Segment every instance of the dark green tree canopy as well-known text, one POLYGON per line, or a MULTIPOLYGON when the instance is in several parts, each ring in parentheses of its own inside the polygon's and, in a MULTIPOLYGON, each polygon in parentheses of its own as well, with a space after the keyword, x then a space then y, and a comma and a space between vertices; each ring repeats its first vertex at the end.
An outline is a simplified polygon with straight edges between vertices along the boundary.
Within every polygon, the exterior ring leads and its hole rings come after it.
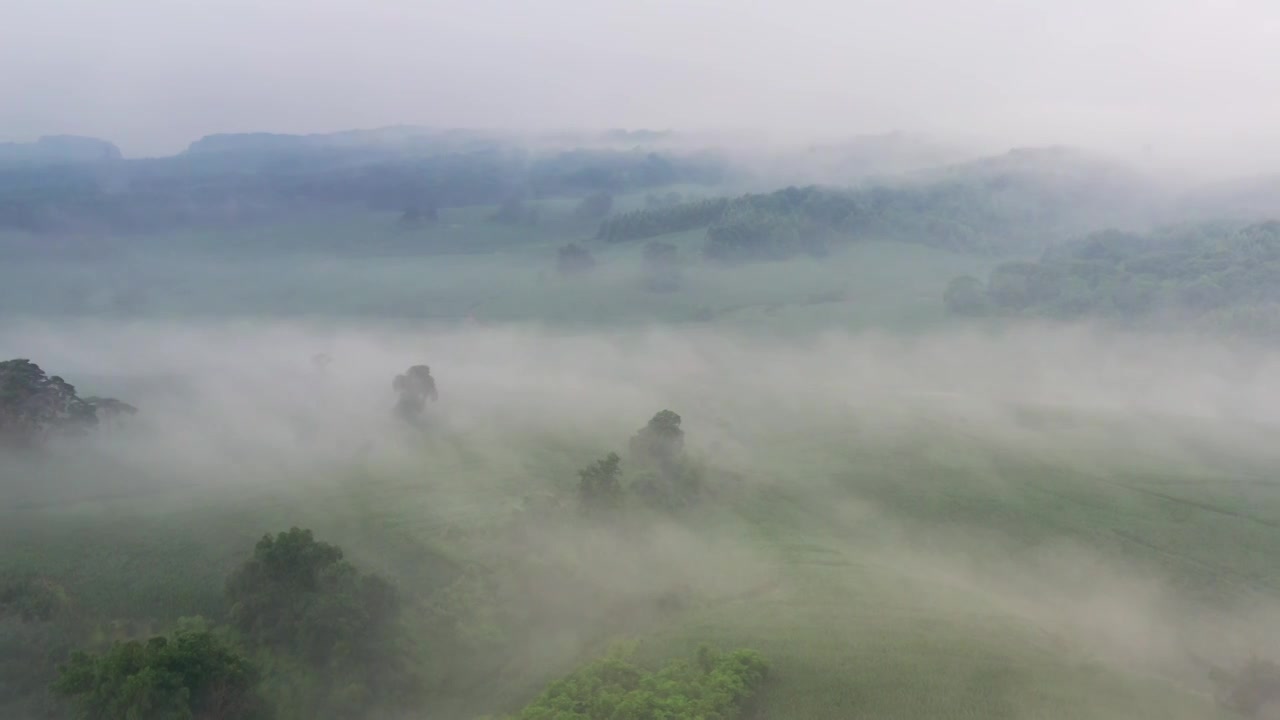
POLYGON ((58 376, 49 376, 36 364, 25 358, 0 362, 0 442, 23 445, 37 444, 52 433, 84 431, 98 424, 100 410, 107 416, 137 413, 137 408, 112 398, 79 398, 74 387, 58 376))
POLYGON ((226 718, 253 720, 269 718, 268 707, 256 691, 259 673, 255 665, 221 637, 206 629, 186 629, 169 636, 157 636, 145 642, 133 641, 114 645, 100 656, 76 652, 62 669, 53 689, 56 694, 72 700, 82 720, 212 720, 226 718))
POLYGON ((253 556, 231 575, 227 583, 227 595, 231 605, 230 618, 233 625, 255 641, 294 653, 320 666, 365 661, 377 655, 400 611, 397 595, 392 587, 376 575, 362 574, 344 558, 340 548, 314 539, 312 531, 294 528, 275 536, 265 535, 256 545, 253 556))
POLYGON ((692 660, 677 659, 652 672, 632 663, 626 655, 617 653, 586 666, 552 685, 536 700, 515 716, 515 720, 596 720, 604 718, 623 720, 733 720, 739 717, 766 679, 768 666, 760 655, 752 650, 740 650, 727 654, 703 647, 692 660))

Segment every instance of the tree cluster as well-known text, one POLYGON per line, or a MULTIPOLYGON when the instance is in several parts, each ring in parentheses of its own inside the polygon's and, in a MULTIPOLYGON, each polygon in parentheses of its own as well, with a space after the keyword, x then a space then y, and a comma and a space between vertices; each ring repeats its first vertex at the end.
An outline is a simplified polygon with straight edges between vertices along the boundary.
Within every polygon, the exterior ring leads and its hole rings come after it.
POLYGON ((404 374, 397 375, 391 384, 398 397, 394 412, 400 419, 411 424, 418 424, 422 421, 428 401, 438 401, 438 393, 434 379, 431 374, 429 366, 423 365, 410 366, 404 374))
POLYGON ((622 457, 612 452, 579 472, 578 503, 584 513, 595 516, 606 516, 620 509, 626 504, 628 496, 633 496, 652 507, 674 510, 694 502, 702 491, 702 473, 684 454, 684 436, 679 415, 669 410, 663 410, 657 414, 629 440, 628 462, 636 468, 629 482, 623 483, 622 457))
POLYGON ((1198 319, 1206 325, 1239 330, 1238 315, 1254 309, 1280 320, 1280 222, 1270 222, 1229 229, 1218 225, 1176 227, 1142 235, 1109 230, 1052 246, 1035 262, 1020 261, 1001 264, 991 272, 985 284, 973 277, 956 278, 948 287, 944 299, 951 312, 972 315, 994 313, 1067 318, 1095 317, 1132 318, 1163 316, 1198 319))
POLYGON ((265 536, 256 544, 253 554, 226 581, 227 627, 213 629, 202 620, 181 624, 172 634, 115 643, 99 653, 76 652, 61 669, 52 690, 73 702, 85 720, 265 718, 283 701, 293 717, 363 717, 411 686, 412 671, 399 645, 400 600, 393 587, 376 575, 361 572, 345 559, 340 548, 314 539, 310 530, 295 529, 265 536))
MULTIPOLYGON (((188 152, 170 157, 0 166, 0 229, 47 234, 74 232, 115 233, 155 233, 179 227, 231 227, 253 225, 334 207, 364 208, 399 213, 407 224, 429 222, 439 208, 500 204, 514 196, 544 197, 623 192, 679 183, 719 182, 728 170, 720 158, 583 148, 531 157, 529 150, 513 142, 428 136, 397 152, 389 152, 386 144, 260 134, 209 137, 193 144, 188 152)), ((499 221, 525 223, 531 219, 525 208, 500 210, 499 221)))
POLYGON ((81 652, 74 653, 54 684, 54 692, 74 700, 80 718, 87 720, 195 720, 219 718, 258 720, 272 717, 269 705, 258 691, 260 672, 256 665, 226 638, 206 628, 178 630, 169 636, 156 636, 144 642, 132 641, 114 645, 104 653, 96 656, 81 652))
POLYGON ((137 408, 116 399, 95 397, 82 398, 77 395, 75 387, 58 376, 49 376, 36 364, 24 358, 0 362, 0 443, 29 446, 38 444, 53 434, 82 432, 95 426, 103 419, 135 414, 137 408))
POLYGON ((621 242, 648 238, 707 227, 722 216, 730 202, 726 197, 671 205, 664 205, 618 214, 601 223, 596 238, 608 242, 621 242))
POLYGON ((588 665, 551 685, 541 696, 510 720, 597 720, 604 718, 623 720, 645 720, 651 718, 674 720, 731 720, 742 717, 767 677, 768 665, 756 651, 742 649, 727 654, 703 646, 693 659, 675 659, 652 672, 633 663, 625 654, 616 653, 588 665))

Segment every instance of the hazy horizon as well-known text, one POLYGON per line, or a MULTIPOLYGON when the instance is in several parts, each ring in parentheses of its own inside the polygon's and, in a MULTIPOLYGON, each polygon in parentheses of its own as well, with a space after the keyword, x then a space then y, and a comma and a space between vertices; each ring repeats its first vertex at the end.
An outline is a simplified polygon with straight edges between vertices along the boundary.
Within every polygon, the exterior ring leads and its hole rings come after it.
POLYGON ((1201 164, 1253 171, 1275 161, 1280 107, 1267 73, 1280 59, 1280 8, 1255 0, 1198 0, 1171 5, 1147 0, 1103 4, 1094 0, 1026 5, 1004 1, 947 3, 930 0, 842 3, 806 0, 798 5, 742 7, 719 0, 613 8, 572 0, 537 9, 495 0, 466 4, 382 2, 364 4, 279 2, 264 6, 235 0, 212 7, 56 0, 11 9, 11 36, 0 44, 0 93, 22 99, 0 110, 0 140, 24 141, 48 134, 81 134, 111 139, 130 157, 173 153, 205 134, 251 131, 305 133, 398 125, 534 130, 621 127, 708 131, 753 130, 784 139, 825 138, 894 131, 997 140, 1004 146, 1064 143, 1094 147, 1167 164, 1201 164))

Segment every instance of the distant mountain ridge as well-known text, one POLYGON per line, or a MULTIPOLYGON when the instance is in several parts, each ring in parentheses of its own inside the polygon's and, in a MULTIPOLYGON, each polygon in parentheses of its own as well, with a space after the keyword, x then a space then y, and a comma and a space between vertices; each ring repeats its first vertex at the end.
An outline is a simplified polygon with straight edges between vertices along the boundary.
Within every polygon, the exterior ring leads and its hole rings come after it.
POLYGON ((71 135, 50 135, 41 137, 34 142, 26 143, 9 142, 0 144, 0 163, 13 164, 44 164, 94 162, 121 160, 122 156, 117 146, 108 141, 96 138, 71 135))

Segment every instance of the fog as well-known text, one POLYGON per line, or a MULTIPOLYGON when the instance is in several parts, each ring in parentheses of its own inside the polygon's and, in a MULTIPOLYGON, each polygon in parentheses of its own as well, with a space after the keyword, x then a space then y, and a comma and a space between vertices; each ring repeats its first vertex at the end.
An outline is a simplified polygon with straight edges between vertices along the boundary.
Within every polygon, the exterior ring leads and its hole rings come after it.
MULTIPOLYGON (((757 492, 782 492, 812 520, 838 551, 920 587, 915 601, 966 624, 993 616, 1048 632, 1068 653, 1193 684, 1203 683, 1203 657, 1227 663, 1280 632, 1280 613, 1253 580, 1224 604, 1179 587, 1175 575, 1050 529, 1027 548, 995 526, 925 520, 857 479, 899 451, 918 459, 917 473, 947 472, 963 493, 984 488, 990 499, 1020 495, 1035 478, 999 470, 1001 458, 1018 457, 1085 477, 1131 467, 1158 472, 1252 472, 1280 460, 1273 438, 1280 421, 1280 351, 1266 346, 1234 346, 1180 336, 1121 334, 1088 326, 1016 325, 997 332, 956 329, 914 335, 833 333, 784 341, 723 331, 659 328, 606 332, 556 331, 523 325, 490 328, 320 323, 63 321, 7 324, 0 333, 4 356, 32 356, 88 393, 117 394, 142 408, 135 421, 55 449, 38 463, 62 468, 38 486, 10 471, 7 509, 55 508, 87 495, 161 504, 176 490, 177 502, 323 488, 342 478, 399 476, 441 508, 476 494, 501 498, 487 511, 496 518, 519 507, 518 497, 550 495, 573 478, 572 468, 617 447, 656 410, 670 407, 682 414, 691 452, 731 481, 717 490, 722 511, 757 492), (424 431, 407 431, 392 417, 391 377, 419 361, 430 364, 442 394, 424 431), (323 369, 310 361, 319 352, 333 358, 323 369), (95 471, 66 471, 85 458, 95 471), (832 478, 854 478, 837 493, 832 478)), ((706 532, 660 523, 642 552, 607 535, 593 540, 581 583, 624 595, 690 585, 714 597, 795 592, 795 570, 785 559, 731 531, 706 532)), ((581 531, 557 522, 540 528, 559 547, 582 547, 581 531)), ((11 471, 32 460, 9 458, 11 471)))
POLYGON ((1264 0, 1192 0, 1172 4, 1146 0, 1025 3, 996 0, 835 3, 824 0, 744 5, 720 0, 619 5, 562 0, 534 5, 497 0, 464 4, 391 0, 375 2, 169 3, 55 0, 10 6, 0 48, 0 94, 21 100, 0 107, 0 137, 19 141, 58 131, 115 139, 129 155, 170 154, 205 133, 241 131, 312 132, 403 123, 517 129, 632 127, 766 131, 785 138, 842 137, 857 133, 910 130, 987 139, 1005 145, 1080 142, 1158 161, 1262 169, 1260 154, 1274 162, 1280 107, 1270 73, 1280 59, 1280 10, 1264 0))

